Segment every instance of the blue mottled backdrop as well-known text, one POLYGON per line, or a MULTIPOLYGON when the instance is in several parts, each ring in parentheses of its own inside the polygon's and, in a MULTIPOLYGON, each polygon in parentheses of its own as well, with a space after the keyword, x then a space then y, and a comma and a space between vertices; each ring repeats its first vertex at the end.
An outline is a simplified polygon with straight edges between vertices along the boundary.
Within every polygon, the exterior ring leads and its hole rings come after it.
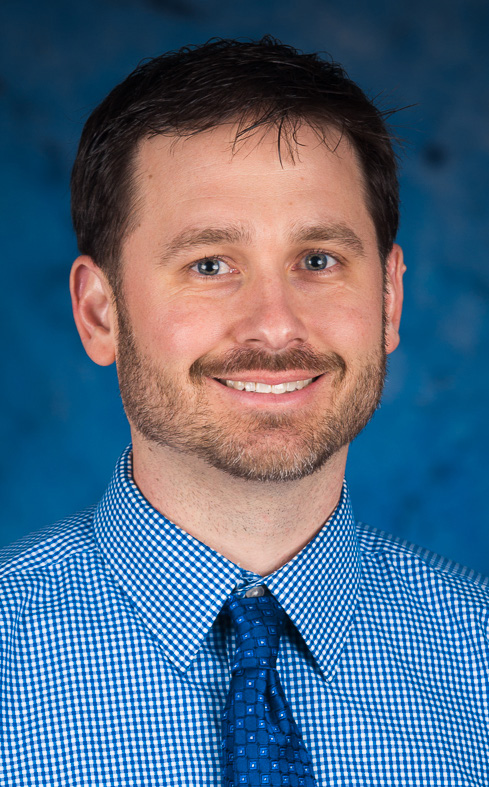
POLYGON ((489 243, 489 4, 484 0, 414 0, 406 2, 347 0, 249 0, 245 4, 213 0, 55 0, 51 1, 3 0, 0 6, 1 306, 1 541, 9 541, 95 502, 103 491, 117 457, 129 436, 118 394, 114 368, 99 368, 86 359, 71 319, 67 278, 76 247, 69 214, 69 174, 82 125, 93 106, 144 57, 214 36, 259 37, 268 32, 305 50, 328 50, 371 96, 380 95, 382 105, 414 105, 397 117, 397 129, 405 141, 402 187, 403 217, 400 238, 407 256, 406 299, 401 346, 392 358, 383 407, 352 448, 348 475, 358 517, 489 573, 488 437, 489 243))

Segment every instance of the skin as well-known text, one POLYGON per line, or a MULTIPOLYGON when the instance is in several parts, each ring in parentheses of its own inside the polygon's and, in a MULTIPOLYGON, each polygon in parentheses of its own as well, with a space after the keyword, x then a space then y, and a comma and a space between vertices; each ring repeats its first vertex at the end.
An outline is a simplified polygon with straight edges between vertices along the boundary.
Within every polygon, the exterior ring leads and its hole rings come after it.
MULTIPOLYGON (((296 156, 278 161, 275 132, 250 138, 232 152, 233 128, 225 126, 183 140, 158 136, 142 143, 136 160, 138 222, 122 246, 124 303, 118 302, 145 374, 140 385, 165 426, 163 406, 159 411, 157 380, 174 388, 184 428, 191 429, 192 415, 233 438, 246 453, 250 465, 267 468, 270 457, 288 462, 290 453, 304 451, 303 430, 314 432, 325 413, 338 413, 343 402, 354 401, 355 385, 368 369, 379 369, 384 341, 386 354, 394 351, 399 341, 404 266, 401 249, 395 244, 387 260, 385 293, 375 229, 366 204, 361 170, 350 144, 331 135, 329 150, 308 127, 301 128, 296 156), (317 376, 321 369, 301 369, 295 364, 294 351, 307 348, 321 358, 332 356, 343 359, 345 371, 326 370, 312 386, 284 395, 249 393, 225 387, 211 375, 194 378, 188 373, 197 361, 222 370, 225 358, 246 351, 249 357, 293 358, 286 372, 242 366, 227 378, 275 383, 317 376), (189 231, 232 226, 245 230, 240 237, 189 239, 189 231), (197 262, 207 257, 218 259, 221 273, 211 278, 198 273, 197 262), (306 269, 307 254, 326 253, 328 268, 320 273, 306 269), (305 240, 304 227, 322 228, 305 240)), ((239 565, 264 576, 288 561, 312 539, 334 510, 340 495, 349 445, 342 445, 314 472, 286 482, 249 480, 214 466, 180 440, 163 444, 145 435, 126 406, 132 433, 134 480, 151 504, 183 529, 239 565)), ((75 320, 87 354, 100 365, 118 362, 118 372, 125 374, 117 307, 107 279, 91 258, 81 255, 73 265, 70 282, 75 320)))

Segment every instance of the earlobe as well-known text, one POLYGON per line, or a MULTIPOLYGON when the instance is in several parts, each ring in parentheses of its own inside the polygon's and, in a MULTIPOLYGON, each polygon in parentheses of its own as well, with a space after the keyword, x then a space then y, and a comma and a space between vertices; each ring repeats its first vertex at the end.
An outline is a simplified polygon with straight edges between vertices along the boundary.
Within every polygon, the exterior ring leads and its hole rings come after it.
POLYGON ((109 365, 115 361, 115 312, 113 304, 112 290, 103 272, 90 257, 84 255, 77 258, 73 264, 70 276, 70 289, 74 319, 82 342, 86 352, 93 361, 100 365, 109 365))
POLYGON ((387 260, 386 269, 386 287, 384 299, 386 323, 385 330, 385 348, 387 353, 393 352, 397 347, 399 343, 399 331, 403 301, 403 276, 406 269, 404 262, 402 249, 399 245, 394 244, 387 260))

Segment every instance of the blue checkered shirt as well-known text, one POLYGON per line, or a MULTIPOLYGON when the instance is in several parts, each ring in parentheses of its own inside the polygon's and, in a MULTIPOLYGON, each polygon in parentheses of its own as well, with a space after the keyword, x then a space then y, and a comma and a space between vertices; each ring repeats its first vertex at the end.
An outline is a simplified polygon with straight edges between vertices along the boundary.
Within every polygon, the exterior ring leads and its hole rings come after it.
MULTIPOLYGON (((1 714, 0 784, 10 787, 93 785, 97 787, 214 787, 221 784, 219 763, 221 718, 229 686, 234 634, 221 608, 233 590, 262 583, 262 578, 245 571, 180 529, 151 507, 132 482, 130 449, 122 455, 104 498, 97 507, 3 551, 0 573, 1 617, 1 714)), ((398 785, 472 787, 489 786, 489 581, 433 554, 354 521, 345 485, 337 508, 317 536, 295 557, 265 580, 289 617, 280 645, 277 666, 284 691, 311 757, 318 787, 393 787, 398 785)))

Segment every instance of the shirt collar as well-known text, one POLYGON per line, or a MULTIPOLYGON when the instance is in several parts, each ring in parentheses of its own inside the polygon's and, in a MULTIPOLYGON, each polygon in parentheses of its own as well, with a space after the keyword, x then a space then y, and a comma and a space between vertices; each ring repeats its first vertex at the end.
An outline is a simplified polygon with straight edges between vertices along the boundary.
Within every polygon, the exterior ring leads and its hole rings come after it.
POLYGON ((334 674, 335 666, 345 642, 357 601, 361 571, 360 554, 355 523, 347 486, 345 480, 338 505, 317 535, 307 544, 305 548, 287 563, 267 578, 266 583, 301 634, 327 680, 334 674))
MULTIPOLYGON (((97 542, 107 566, 137 609, 144 622, 163 645, 169 659, 181 670, 187 669, 197 653, 223 605, 243 575, 242 569, 174 524, 153 508, 143 496, 132 479, 131 447, 129 446, 118 461, 111 482, 95 513, 94 525, 97 542)), ((326 677, 333 673, 335 663, 341 651, 354 609, 359 585, 360 563, 355 526, 347 489, 344 483, 340 500, 334 512, 314 539, 293 559, 263 580, 295 624, 326 677)))

